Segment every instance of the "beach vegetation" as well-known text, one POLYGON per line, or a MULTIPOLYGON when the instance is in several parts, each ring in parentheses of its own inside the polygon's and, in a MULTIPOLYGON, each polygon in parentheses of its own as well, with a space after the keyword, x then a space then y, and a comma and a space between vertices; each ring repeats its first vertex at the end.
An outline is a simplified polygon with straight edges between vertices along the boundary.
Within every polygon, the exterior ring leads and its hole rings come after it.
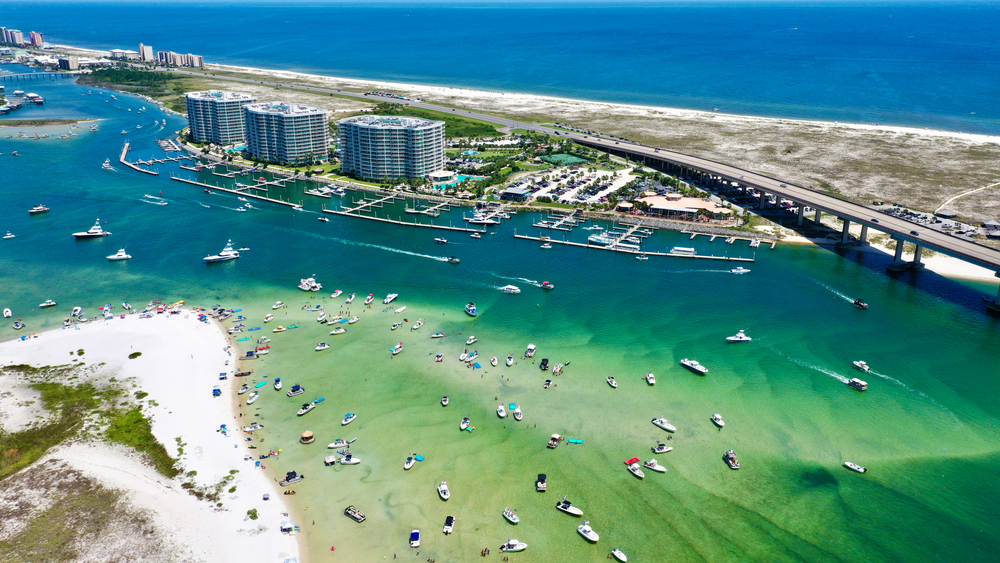
POLYGON ((247 517, 252 520, 257 520, 259 516, 258 517, 258 513, 257 509, 251 509, 247 511, 247 517))
POLYGON ((79 356, 83 356, 85 352, 85 350, 84 349, 81 349, 77 350, 77 355, 79 356))
POLYGON ((500 134, 497 130, 495 125, 484 121, 452 114, 408 106, 401 104, 382 102, 377 104, 372 108, 371 113, 386 116, 402 116, 415 117, 445 122, 445 133, 447 137, 496 136, 500 134))
POLYGON ((154 468, 164 475, 170 478, 177 476, 180 472, 176 465, 177 461, 168 454, 165 448, 153 435, 150 421, 142 412, 141 407, 134 407, 129 409, 112 409, 105 413, 108 423, 105 435, 107 439, 129 446, 147 455, 154 468))
POLYGON ((143 354, 140 352, 133 352, 128 355, 128 359, 135 359, 141 356, 143 354))
POLYGON ((238 487, 234 486, 229 489, 228 490, 229 493, 232 494, 236 492, 237 488, 238 487))
POLYGON ((134 394, 137 400, 140 400, 144 398, 149 395, 149 393, 142 391, 138 391, 134 394))

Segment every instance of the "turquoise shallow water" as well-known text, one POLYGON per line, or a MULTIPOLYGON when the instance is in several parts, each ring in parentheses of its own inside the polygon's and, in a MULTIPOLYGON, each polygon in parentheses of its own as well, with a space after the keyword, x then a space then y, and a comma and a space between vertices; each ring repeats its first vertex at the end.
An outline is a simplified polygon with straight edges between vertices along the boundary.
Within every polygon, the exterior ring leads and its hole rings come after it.
MULTIPOLYGON (((0 243, 0 301, 35 330, 57 326, 71 307, 159 299, 240 307, 272 340, 272 353, 255 363, 252 382, 265 377, 306 385, 307 394, 291 399, 271 390, 245 412, 266 424, 264 445, 285 449, 268 469, 305 473, 296 497, 315 560, 325 560, 334 544, 339 556, 370 562, 393 556, 465 561, 513 536, 531 545, 511 559, 525 561, 598 561, 619 546, 635 561, 855 561, 990 560, 1000 548, 995 514, 999 387, 996 381, 998 320, 983 314, 980 293, 989 286, 952 282, 925 272, 888 277, 883 258, 788 245, 757 251, 750 275, 730 275, 726 263, 652 258, 647 262, 603 251, 558 247, 546 251, 510 235, 531 230, 532 215, 520 214, 477 242, 464 235, 331 216, 328 224, 317 221, 320 205, 335 206, 338 200, 305 199, 305 212, 264 204, 244 214, 233 211, 240 201, 169 180, 169 173, 196 177, 169 164, 157 178, 119 169, 116 160, 125 137, 135 145, 134 159, 163 155, 153 141, 166 134, 146 124, 164 117, 175 131, 181 120, 152 111, 134 116, 143 101, 121 95, 118 105, 65 82, 33 87, 48 100, 37 116, 98 116, 101 130, 64 140, 5 139, 12 131, 0 128, 0 187, 8 211, 0 227, 18 236, 0 243), (650 456, 649 447, 667 435, 648 422, 661 414, 678 426, 671 453, 655 456, 669 471, 639 481, 625 470, 623 459, 650 456), (363 319, 336 337, 300 307, 320 303, 334 313, 350 291, 359 295, 350 311, 363 319), (602 539, 594 546, 575 533, 576 520, 552 507, 565 494, 583 509, 602 539), (361 465, 323 467, 326 442, 351 437, 361 465), (571 363, 558 378, 519 357, 529 341, 538 345, 540 358, 571 363), (249 250, 238 261, 208 266, 200 260, 230 239, 249 250), (873 366, 869 392, 858 393, 843 385, 858 358, 873 366), (471 371, 456 359, 473 333, 486 369, 471 371), (88 228, 99 215, 112 237, 77 243, 70 233, 88 228), (497 419, 498 401, 521 404, 526 420, 497 419), (315 295, 296 290, 298 279, 314 275, 326 287, 315 295), (684 357, 696 358, 712 370, 704 378, 677 365, 684 357), (340 515, 346 504, 355 504, 370 516, 361 526, 340 515), (544 448, 553 432, 584 440, 582 445, 544 448), (397 291, 404 314, 382 313, 381 298, 397 291), (302 401, 321 395, 327 400, 304 418, 294 416, 302 401), (513 368, 487 366, 488 358, 512 352, 520 361, 513 368), (720 459, 729 447, 738 451, 744 469, 731 472, 720 459), (259 322, 277 299, 289 305, 272 325, 259 322), (412 527, 425 533, 419 557, 405 543, 412 527), (755 341, 732 346, 723 339, 744 327, 755 341), (523 521, 513 528, 500 517, 503 507, 516 507, 523 521), (104 258, 124 245, 135 258, 112 264, 104 258), (535 493, 533 480, 538 472, 549 474, 550 492, 535 493), (428 458, 406 473, 401 466, 409 451, 428 458), (316 431, 317 443, 303 447, 295 441, 302 430, 316 431), (452 537, 439 533, 447 514, 459 519, 452 537), (446 479, 454 496, 445 504, 434 489, 446 479), (865 476, 843 469, 845 459, 868 466, 865 476), (477 430, 462 434, 457 424, 470 413, 477 430), (53 211, 31 218, 25 211, 42 202, 53 211), (482 311, 474 320, 461 311, 469 299, 482 311), (502 295, 496 288, 511 283, 522 288, 520 295, 502 295), (277 323, 302 325, 279 335, 268 332, 277 323), (720 432, 708 419, 717 411, 728 423, 720 432), (866 312, 850 306, 856 295, 872 304, 866 312), (379 298, 369 311, 359 305, 370 291, 379 298), (639 378, 651 369, 658 377, 653 388, 639 378), (61 305, 41 312, 36 304, 51 298, 61 305), (360 414, 349 427, 339 425, 347 411, 360 414), (168 206, 151 205, 145 194, 166 198, 168 206), (545 292, 534 284, 551 279, 557 289, 545 292), (404 341, 404 352, 393 358, 388 348, 404 341), (395 333, 388 326, 402 317, 409 320, 395 333), (408 329, 420 317, 428 322, 419 332, 408 329), (621 383, 615 391, 604 382, 609 374, 621 383), (325 352, 312 351, 319 340, 332 344, 325 352), (334 303, 328 293, 338 288, 346 293, 334 303), (463 260, 455 266, 441 260, 450 254, 463 260), (450 336, 433 342, 428 336, 440 330, 450 336), (100 169, 108 157, 119 171, 100 169), (547 377, 559 386, 542 390, 547 377)), ((648 250, 695 245, 703 254, 753 256, 751 249, 661 231, 650 241, 648 250)), ((213 374, 186 374, 196 389, 202 375, 207 393, 213 374)), ((460 223, 458 208, 437 221, 460 223)), ((401 202, 378 213, 403 215, 401 202)), ((17 334, 5 322, 0 338, 17 334)), ((205 182, 225 181, 202 172, 205 182)))

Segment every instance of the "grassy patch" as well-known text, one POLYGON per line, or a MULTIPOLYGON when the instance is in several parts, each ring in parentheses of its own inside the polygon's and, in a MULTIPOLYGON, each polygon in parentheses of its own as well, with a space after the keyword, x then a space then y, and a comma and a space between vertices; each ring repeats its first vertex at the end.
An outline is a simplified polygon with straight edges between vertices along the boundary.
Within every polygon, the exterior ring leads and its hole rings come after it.
POLYGON ((109 420, 109 425, 105 434, 108 439, 131 447, 148 455, 155 468, 165 476, 172 478, 178 475, 180 471, 176 466, 176 460, 170 457, 165 448, 152 434, 150 422, 143 414, 139 406, 128 410, 114 409, 106 413, 109 420))
POLYGON ((140 352, 134 352, 128 355, 128 359, 135 359, 141 356, 143 354, 140 352))
POLYGON ((373 114, 385 116, 408 116, 441 121, 445 121, 445 133, 447 137, 497 136, 498 132, 495 125, 479 120, 447 113, 389 103, 378 103, 372 111, 373 114))
POLYGON ((34 127, 60 125, 68 125, 82 122, 82 120, 66 119, 12 119, 10 120, 0 120, 0 127, 34 127))

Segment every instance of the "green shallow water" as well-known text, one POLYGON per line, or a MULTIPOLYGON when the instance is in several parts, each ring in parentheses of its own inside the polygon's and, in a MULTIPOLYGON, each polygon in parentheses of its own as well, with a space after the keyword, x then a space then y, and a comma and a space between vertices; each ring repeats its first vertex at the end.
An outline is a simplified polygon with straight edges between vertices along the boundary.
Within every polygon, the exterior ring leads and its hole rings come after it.
MULTIPOLYGON (((997 319, 984 315, 980 296, 990 285, 952 282, 926 272, 887 277, 884 258, 788 245, 758 250, 750 275, 731 275, 725 262, 651 258, 647 263, 607 252, 558 246, 549 251, 510 235, 531 232, 532 215, 518 215, 477 242, 464 235, 331 216, 328 224, 317 221, 320 206, 340 203, 301 195, 302 185, 280 192, 283 199, 305 200, 304 213, 263 203, 245 214, 232 211, 240 201, 168 180, 171 173, 194 179, 199 175, 161 164, 158 178, 123 170, 115 161, 126 136, 134 145, 134 159, 162 155, 153 140, 164 135, 145 124, 166 117, 157 111, 133 115, 145 102, 121 95, 119 105, 65 82, 31 87, 48 100, 40 115, 102 117, 101 131, 63 140, 6 139, 9 129, 0 129, 0 185, 8 212, 2 226, 18 236, 0 243, 0 306, 11 307, 35 331, 58 326, 71 307, 162 299, 236 307, 266 330, 240 334, 272 337, 272 353, 253 363, 252 383, 266 377, 306 385, 307 393, 293 399, 272 390, 244 411, 265 423, 264 445, 285 451, 265 464, 277 473, 294 469, 306 475, 295 497, 315 561, 337 545, 337 556, 366 562, 398 557, 468 560, 514 536, 531 546, 510 558, 522 561, 597 561, 618 546, 634 561, 906 561, 990 559, 1000 550, 996 517, 998 449, 997 319), (677 426, 671 453, 655 456, 669 471, 638 480, 625 470, 623 459, 650 457, 649 447, 667 435, 648 421, 661 414, 677 426), (335 337, 300 306, 320 304, 336 313, 350 291, 359 294, 350 312, 362 318, 335 337), (564 494, 583 509, 602 540, 591 546, 576 534, 577 520, 553 509, 564 494), (361 465, 323 467, 328 441, 353 437, 361 465), (558 378, 520 357, 530 341, 553 363, 572 362, 558 378), (844 385, 855 359, 865 359, 877 373, 865 376, 871 390, 860 394, 844 385), (237 261, 205 266, 200 257, 218 251, 229 238, 249 250, 237 261), (471 371, 456 359, 473 333, 484 369, 471 371), (89 228, 99 215, 112 237, 77 243, 69 234, 89 228), (521 405, 525 420, 497 419, 499 401, 521 405), (689 356, 711 368, 707 377, 696 377, 677 363, 689 356), (320 294, 297 291, 298 279, 313 275, 325 286, 320 294), (582 439, 583 444, 544 448, 551 433, 582 439), (319 396, 327 398, 313 413, 296 418, 300 403, 319 396), (393 291, 405 313, 382 312, 381 299, 393 291), (360 526, 341 514, 349 503, 368 513, 360 526), (270 325, 260 322, 277 299, 289 304, 270 325), (744 467, 731 472, 720 458, 733 447, 744 467), (413 527, 424 532, 419 556, 405 542, 413 527), (745 328, 754 342, 732 346, 723 338, 745 328), (517 507, 522 523, 512 527, 500 515, 503 507, 517 507), (104 258, 125 245, 134 259, 112 264, 104 258), (493 354, 503 361, 509 352, 519 360, 513 368, 488 366, 493 354), (447 515, 457 516, 456 532, 447 538, 439 532, 447 515), (410 451, 427 457, 408 472, 401 467, 410 451), (534 492, 536 473, 549 475, 549 492, 534 492), (434 489, 447 479, 453 498, 443 503, 434 489), (42 201, 53 211, 31 218, 25 210, 42 201), (845 459, 868 466, 865 476, 843 469, 845 459), (304 429, 318 434, 312 446, 296 443, 304 429), (461 311, 470 299, 481 309, 474 320, 461 311), (511 283, 523 289, 519 295, 500 294, 498 287, 511 283), (472 415, 475 432, 458 431, 465 414, 472 415), (717 411, 728 423, 720 432, 708 419, 717 411), (850 306, 857 295, 872 304, 866 312, 850 306), (145 194, 166 198, 167 207, 143 202, 145 194), (275 335, 269 329, 298 322, 302 327, 275 335), (36 308, 49 297, 61 303, 54 311, 36 308), (360 304, 369 291, 378 297, 370 310, 360 304), (339 425, 347 411, 360 415, 350 426, 339 425), (653 388, 640 378, 651 369, 658 377, 653 388), (405 351, 393 358, 388 349, 399 340, 405 351), (408 329, 420 317, 428 322, 419 332, 408 329), (395 333, 388 327, 402 317, 409 320, 395 333), (552 280, 555 291, 538 289, 541 280, 552 280), (610 374, 621 384, 613 391, 604 381, 610 374), (328 294, 338 287, 346 293, 334 302, 328 294), (451 254, 463 260, 458 266, 442 261, 451 254), (108 157, 119 171, 100 169, 108 157), (321 340, 332 349, 314 352, 321 340)), ((753 256, 748 248, 660 231, 649 240, 648 250, 694 245, 703 254, 753 256)), ((207 393, 214 374, 187 374, 196 390, 201 375, 207 393)), ((379 216, 402 216, 403 202, 378 210, 379 216)), ((461 224, 460 208, 437 220, 461 224)), ((233 182, 202 172, 202 182, 233 182)), ((182 126, 178 118, 166 116, 171 131, 182 126)), ((566 238, 582 241, 589 232, 578 230, 566 238)), ((17 336, 5 322, 0 338, 17 336)))

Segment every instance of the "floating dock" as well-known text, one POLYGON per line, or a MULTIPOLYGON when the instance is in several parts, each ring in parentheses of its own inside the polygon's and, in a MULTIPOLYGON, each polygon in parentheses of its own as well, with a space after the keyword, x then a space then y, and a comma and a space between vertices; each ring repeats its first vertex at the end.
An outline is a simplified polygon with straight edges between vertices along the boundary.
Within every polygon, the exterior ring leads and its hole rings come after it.
POLYGON ((179 181, 185 183, 200 186, 208 189, 235 194, 262 201, 265 201, 291 207, 299 207, 300 205, 296 203, 273 199, 247 192, 243 192, 233 189, 220 187, 178 177, 172 176, 171 180, 179 181))
POLYGON ((635 255, 658 256, 701 259, 726 261, 747 262, 754 262, 753 258, 732 257, 722 256, 713 256, 693 254, 678 254, 666 252, 647 252, 609 246, 603 246, 557 240, 547 237, 535 237, 523 235, 518 235, 515 231, 514 238, 519 239, 530 240, 578 247, 589 248, 635 255))

